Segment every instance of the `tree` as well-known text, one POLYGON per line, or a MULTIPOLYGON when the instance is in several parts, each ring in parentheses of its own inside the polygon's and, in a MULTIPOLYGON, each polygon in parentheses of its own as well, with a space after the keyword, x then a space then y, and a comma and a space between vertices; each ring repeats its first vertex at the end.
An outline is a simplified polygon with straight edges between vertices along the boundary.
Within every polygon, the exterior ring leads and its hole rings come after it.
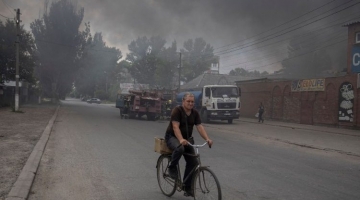
POLYGON ((177 51, 177 45, 175 40, 170 47, 166 48, 163 49, 159 56, 159 60, 157 64, 155 75, 155 81, 156 85, 162 88, 171 89, 175 86, 173 85, 174 81, 174 74, 176 74, 177 67, 179 63, 179 57, 177 51))
POLYGON ((150 84, 151 86, 155 85, 155 76, 157 65, 161 64, 161 60, 159 59, 160 53, 164 50, 164 46, 166 42, 164 39, 159 36, 152 36, 150 39, 145 36, 140 38, 140 37, 136 40, 131 42, 128 46, 130 52, 125 59, 130 63, 129 73, 130 71, 131 76, 135 78, 138 83, 146 84, 150 84))
POLYGON ((331 57, 327 54, 326 49, 321 49, 321 44, 323 39, 314 34, 310 34, 309 38, 312 40, 305 43, 294 39, 289 42, 288 49, 288 58, 282 61, 283 70, 282 70, 285 75, 290 78, 297 78, 312 77, 318 75, 325 70, 331 69, 331 57))
POLYGON ((229 73, 229 75, 236 76, 248 76, 248 72, 249 73, 246 69, 242 68, 234 68, 236 69, 232 69, 229 73))
POLYGON ((100 93, 102 97, 98 96, 96 97, 103 98, 109 96, 109 88, 113 85, 118 83, 119 73, 120 72, 118 62, 122 57, 121 51, 115 48, 106 46, 106 44, 103 40, 102 33, 95 33, 94 37, 89 36, 87 40, 83 55, 79 62, 80 64, 80 68, 77 74, 75 81, 75 86, 78 92, 82 94, 82 95, 93 96, 100 93))
MULTIPOLYGON (((4 24, 1 20, 0 23, 0 79, 0 83, 11 80, 15 82, 16 68, 16 54, 15 45, 16 37, 16 25, 14 21, 7 20, 4 24)), ((23 25, 20 28, 19 61, 19 70, 20 80, 26 81, 30 83, 35 83, 35 79, 33 73, 35 67, 35 63, 36 59, 35 54, 36 49, 34 40, 30 32, 24 30, 23 25)))
POLYGON ((126 60, 121 60, 117 65, 116 69, 117 81, 118 83, 122 82, 123 83, 128 83, 134 81, 129 73, 129 69, 131 68, 131 63, 126 60))
POLYGON ((214 48, 209 44, 207 44, 203 38, 197 38, 194 40, 190 39, 184 42, 184 49, 181 49, 181 51, 184 56, 183 55, 182 72, 182 81, 188 82, 211 68, 211 64, 214 63, 218 63, 218 57, 214 56, 214 52, 213 54, 214 48))
POLYGON ((249 71, 243 68, 236 68, 232 70, 229 73, 229 75, 237 76, 254 77, 259 77, 268 75, 269 73, 266 71, 261 72, 256 70, 252 71, 249 71))
MULTIPOLYGON (((43 91, 43 95, 52 97, 53 99, 64 98, 66 94, 72 90, 72 86, 76 72, 78 69, 77 61, 82 54, 82 49, 85 44, 85 33, 78 31, 84 15, 84 9, 82 8, 78 9, 70 0, 60 0, 52 3, 49 12, 45 12, 41 19, 37 19, 29 25, 35 38, 38 51, 39 62, 37 66, 37 72, 43 91)), ((48 0, 44 2, 47 9, 48 0)))

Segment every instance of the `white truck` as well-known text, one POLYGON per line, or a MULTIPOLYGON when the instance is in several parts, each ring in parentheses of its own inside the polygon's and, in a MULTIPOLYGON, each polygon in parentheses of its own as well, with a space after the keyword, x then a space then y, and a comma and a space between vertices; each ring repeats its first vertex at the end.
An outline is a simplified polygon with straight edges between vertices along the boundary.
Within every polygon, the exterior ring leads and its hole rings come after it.
MULTIPOLYGON (((241 93, 240 89, 235 85, 206 85, 199 91, 188 91, 194 94, 195 99, 195 103, 194 108, 199 111, 201 118, 203 122, 208 122, 211 120, 227 120, 230 125, 233 121, 233 119, 239 119, 239 111, 241 107, 240 97, 241 93)), ((186 92, 182 92, 177 95, 177 104, 181 106, 182 98, 186 92)))

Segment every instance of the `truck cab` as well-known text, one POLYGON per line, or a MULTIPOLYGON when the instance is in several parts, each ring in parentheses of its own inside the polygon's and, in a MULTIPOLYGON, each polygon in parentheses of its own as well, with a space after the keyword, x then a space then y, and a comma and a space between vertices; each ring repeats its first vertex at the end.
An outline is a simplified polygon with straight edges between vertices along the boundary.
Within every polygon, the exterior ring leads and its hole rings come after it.
POLYGON ((239 110, 241 106, 240 97, 240 91, 238 87, 234 85, 208 85, 203 87, 202 98, 202 108, 200 112, 203 122, 207 122, 210 120, 227 120, 229 123, 233 123, 233 119, 239 119, 239 110))
MULTIPOLYGON (((239 119, 239 111, 241 107, 240 97, 242 93, 236 85, 206 85, 199 91, 188 91, 194 95, 195 101, 194 107, 200 114, 201 118, 203 122, 208 122, 211 120, 227 120, 230 125, 233 121, 233 119, 239 119)), ((186 92, 182 92, 177 95, 177 100, 176 98, 177 105, 181 105, 182 99, 186 92)))

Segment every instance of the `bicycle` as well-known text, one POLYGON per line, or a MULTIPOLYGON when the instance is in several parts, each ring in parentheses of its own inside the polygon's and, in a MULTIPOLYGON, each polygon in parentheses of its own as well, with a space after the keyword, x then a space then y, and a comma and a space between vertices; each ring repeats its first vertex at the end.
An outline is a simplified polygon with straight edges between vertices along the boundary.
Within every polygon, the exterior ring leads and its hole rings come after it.
MULTIPOLYGON (((191 143, 187 143, 195 149, 195 155, 190 155, 197 157, 199 165, 195 166, 187 177, 185 177, 185 181, 190 178, 190 174, 193 174, 193 178, 191 186, 192 191, 194 195, 194 200, 207 199, 216 199, 221 200, 222 198, 220 184, 218 180, 213 171, 209 169, 209 167, 201 165, 199 150, 198 149, 206 145, 208 143, 206 142, 201 145, 192 145, 191 143)), ((158 159, 156 167, 157 169, 157 178, 159 186, 163 194, 170 197, 174 194, 176 190, 180 192, 184 190, 183 181, 182 183, 179 164, 177 167, 178 174, 178 178, 175 180, 171 178, 168 172, 168 167, 170 163, 171 159, 171 152, 166 154, 161 154, 158 159)))

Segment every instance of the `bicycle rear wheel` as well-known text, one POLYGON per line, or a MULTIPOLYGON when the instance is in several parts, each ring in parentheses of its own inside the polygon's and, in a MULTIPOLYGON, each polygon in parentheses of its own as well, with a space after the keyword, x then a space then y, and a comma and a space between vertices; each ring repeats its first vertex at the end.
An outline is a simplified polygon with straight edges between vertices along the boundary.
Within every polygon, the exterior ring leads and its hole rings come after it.
POLYGON ((176 185, 175 180, 170 177, 168 172, 168 168, 167 168, 171 160, 171 155, 161 155, 158 160, 157 165, 157 178, 159 186, 163 194, 170 197, 171 196, 174 194, 176 189, 176 185))
POLYGON ((197 172, 194 177, 192 185, 194 194, 194 199, 199 200, 210 200, 208 199, 215 200, 221 200, 222 198, 221 190, 219 181, 215 175, 209 168, 205 167, 201 167, 197 172))

